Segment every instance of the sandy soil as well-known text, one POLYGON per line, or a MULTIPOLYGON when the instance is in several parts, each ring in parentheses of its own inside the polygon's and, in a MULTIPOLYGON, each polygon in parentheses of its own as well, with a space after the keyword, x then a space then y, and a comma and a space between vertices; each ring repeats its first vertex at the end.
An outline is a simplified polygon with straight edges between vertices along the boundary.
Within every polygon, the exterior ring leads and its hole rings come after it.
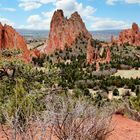
MULTIPOLYGON (((111 126, 111 130, 114 129, 109 135, 106 140, 140 140, 140 122, 137 122, 129 119, 120 115, 114 115, 112 119, 111 126)), ((7 140, 6 136, 5 135, 2 131, 1 126, 0 129, 0 140, 7 140)), ((48 138, 49 133, 47 131, 46 136, 47 137, 43 140, 50 140, 49 136, 48 138)), ((57 140, 57 139, 53 137, 51 140, 57 140)), ((35 140, 39 140, 39 137, 35 139, 35 140)), ((18 138, 17 140, 22 140, 18 138)), ((8 140, 12 140, 11 138, 8 140)))
POLYGON ((133 69, 131 70, 118 70, 118 72, 113 75, 118 76, 120 76, 126 78, 132 78, 130 77, 134 78, 138 78, 136 77, 140 78, 140 69, 138 70, 133 69))
POLYGON ((113 115, 112 126, 114 126, 114 130, 107 139, 108 140, 140 140, 140 122, 137 122, 129 119, 120 115, 115 115, 114 117, 113 115))

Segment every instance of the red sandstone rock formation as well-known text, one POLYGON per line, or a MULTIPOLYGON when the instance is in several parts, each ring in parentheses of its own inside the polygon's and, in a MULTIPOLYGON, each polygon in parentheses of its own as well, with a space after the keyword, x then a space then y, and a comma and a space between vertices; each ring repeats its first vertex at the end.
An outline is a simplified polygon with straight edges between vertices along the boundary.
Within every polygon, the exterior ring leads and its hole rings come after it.
MULTIPOLYGON (((75 43, 76 45, 77 39, 78 39, 82 37, 87 44, 87 53, 86 51, 87 57, 87 62, 88 64, 92 64, 96 63, 97 69, 97 70, 101 69, 99 67, 99 63, 109 63, 111 59, 111 56, 109 48, 107 51, 107 57, 101 59, 100 57, 98 48, 94 49, 95 46, 93 46, 92 39, 93 41, 92 36, 87 30, 80 16, 77 12, 73 13, 69 19, 65 18, 62 10, 56 10, 52 18, 50 29, 49 37, 47 42, 45 45, 45 53, 49 55, 50 54, 54 52, 56 50, 63 50, 68 47, 73 47, 75 43)), ((106 45, 105 43, 105 47, 106 49, 106 45)), ((102 47, 104 47, 103 45, 102 47)))
POLYGON ((111 43, 114 44, 115 42, 114 36, 112 34, 111 39, 111 43))
POLYGON ((99 62, 96 62, 96 71, 100 71, 100 67, 99 62))
POLYGON ((133 23, 132 26, 132 30, 136 33, 140 32, 139 31, 139 28, 137 24, 135 23, 133 23))
POLYGON ((37 49, 33 49, 35 50, 30 51, 30 55, 32 59, 34 57, 35 58, 39 58, 41 56, 41 52, 37 49))
POLYGON ((110 63, 111 59, 111 53, 109 48, 107 48, 106 55, 106 63, 110 63))
POLYGON ((132 27, 131 29, 126 29, 121 32, 117 41, 117 43, 119 47, 125 45, 123 44, 128 44, 134 46, 140 46, 140 31, 138 26, 135 22, 134 24, 133 22, 132 27))
POLYGON ((96 71, 99 71, 100 70, 100 66, 99 63, 103 64, 104 63, 110 63, 111 59, 111 53, 109 45, 111 44, 106 43, 108 44, 102 43, 101 42, 101 47, 102 47, 99 51, 98 48, 94 49, 93 48, 91 45, 91 41, 89 39, 87 49, 87 56, 86 60, 87 58, 87 63, 90 64, 94 64, 95 62, 96 66, 96 71), (106 57, 105 58, 101 58, 101 56, 99 56, 105 52, 106 53, 106 57))
POLYGON ((2 46, 2 31, 3 27, 1 23, 0 24, 0 51, 2 48, 1 49, 2 46))
POLYGON ((30 52, 27 47, 26 43, 23 37, 16 32, 16 30, 14 30, 11 26, 5 25, 3 26, 0 22, 0 49, 1 51, 7 49, 13 50, 11 49, 20 50, 21 52, 21 53, 19 57, 21 58, 25 61, 29 62, 30 60, 30 52))
POLYGON ((80 16, 77 12, 73 13, 69 19, 65 18, 62 10, 56 10, 52 18, 50 29, 49 38, 46 44, 45 43, 46 50, 45 50, 47 54, 53 53, 54 51, 58 49, 59 50, 63 50, 67 47, 71 47, 75 42, 79 35, 82 34, 87 40, 92 37, 90 33, 87 30, 84 23, 83 22, 80 16))
POLYGON ((88 40, 87 51, 87 59, 86 57, 87 63, 92 64, 94 60, 94 53, 93 46, 91 44, 91 39, 88 40))

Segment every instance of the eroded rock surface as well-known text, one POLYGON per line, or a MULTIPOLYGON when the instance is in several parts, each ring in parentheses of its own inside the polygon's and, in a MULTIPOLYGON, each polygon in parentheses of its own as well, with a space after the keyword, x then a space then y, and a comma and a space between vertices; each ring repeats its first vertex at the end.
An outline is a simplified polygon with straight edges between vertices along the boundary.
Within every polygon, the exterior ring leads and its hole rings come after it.
POLYGON ((119 47, 123 46, 124 44, 128 44, 134 46, 140 46, 140 31, 138 26, 135 22, 134 24, 133 22, 132 27, 131 29, 126 29, 121 32, 117 41, 116 41, 119 47))
POLYGON ((91 64, 92 62, 93 64, 94 58, 94 52, 93 47, 91 43, 91 42, 90 38, 88 41, 87 50, 87 54, 86 58, 87 56, 86 60, 87 58, 87 63, 91 64))
POLYGON ((46 44, 45 43, 46 50, 45 50, 48 55, 56 50, 63 50, 68 47, 71 47, 73 45, 80 34, 86 38, 87 40, 92 37, 91 36, 91 35, 87 30, 84 23, 83 22, 80 16, 77 12, 73 13, 69 19, 67 19, 64 15, 62 10, 59 10, 55 11, 54 15, 53 15, 51 23, 50 28, 49 38, 46 44))
MULTIPOLYGON (((69 19, 68 20, 65 16, 64 18, 64 14, 62 10, 58 10, 56 11, 55 11, 53 16, 52 19, 50 27, 50 31, 48 39, 45 45, 45 53, 48 55, 53 53, 58 50, 64 50, 67 48, 73 48, 74 46, 78 46, 81 48, 83 48, 86 43, 86 55, 87 63, 89 64, 93 64, 97 62, 104 63, 109 63, 111 59, 111 55, 108 47, 105 43, 105 49, 102 50, 105 50, 107 54, 107 58, 103 58, 101 59, 99 54, 100 52, 96 46, 94 46, 92 35, 89 33, 85 26, 85 25, 80 16, 77 12, 73 13, 69 19), (84 43, 80 44, 77 43, 79 39, 84 43)), ((99 69, 99 64, 98 67, 97 69, 99 69)), ((75 50, 74 48, 73 50, 75 50)))
POLYGON ((28 61, 29 63, 30 59, 30 52, 27 47, 26 43, 23 37, 17 32, 15 32, 17 31, 10 26, 6 25, 3 26, 0 22, 0 51, 7 50, 5 49, 14 50, 19 50, 21 52, 18 57, 22 58, 24 61, 28 61))

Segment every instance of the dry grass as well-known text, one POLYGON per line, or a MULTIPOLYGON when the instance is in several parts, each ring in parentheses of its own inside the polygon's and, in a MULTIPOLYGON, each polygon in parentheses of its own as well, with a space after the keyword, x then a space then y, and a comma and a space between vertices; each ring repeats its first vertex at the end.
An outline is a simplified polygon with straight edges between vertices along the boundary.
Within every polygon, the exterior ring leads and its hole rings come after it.
POLYGON ((112 117, 112 110, 107 107, 98 108, 98 107, 92 105, 91 103, 84 99, 76 99, 76 100, 71 97, 66 97, 58 95, 48 95, 45 100, 46 100, 46 109, 42 114, 38 114, 34 115, 32 119, 29 120, 29 124, 27 124, 27 131, 23 131, 22 133, 17 133, 19 132, 17 126, 11 125, 9 124, 10 136, 7 130, 2 132, 5 133, 5 139, 9 140, 11 138, 14 140, 55 140, 94 140, 104 140, 108 135, 109 137, 109 133, 113 131, 113 129, 110 129, 110 125, 112 117))
POLYGON ((118 72, 113 75, 117 76, 121 76, 123 79, 123 77, 126 78, 134 78, 134 79, 138 77, 139 79, 140 77, 140 69, 138 70, 133 69, 129 70, 118 70, 118 72))

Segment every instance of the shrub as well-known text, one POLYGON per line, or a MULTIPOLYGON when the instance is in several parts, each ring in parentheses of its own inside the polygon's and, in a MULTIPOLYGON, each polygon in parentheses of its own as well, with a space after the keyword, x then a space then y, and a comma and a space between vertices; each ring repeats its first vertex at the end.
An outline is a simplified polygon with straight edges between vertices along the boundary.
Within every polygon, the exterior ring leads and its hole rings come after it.
POLYGON ((109 133, 109 129, 111 117, 111 111, 106 108, 98 109, 89 102, 86 100, 82 99, 74 100, 70 97, 63 97, 63 98, 59 96, 55 96, 51 97, 52 100, 50 101, 50 97, 48 97, 47 102, 47 109, 44 115, 46 122, 47 125, 49 121, 49 125, 53 127, 52 132, 59 140, 65 139, 70 140, 84 140, 88 139, 89 140, 98 139, 104 140, 108 133, 109 133))
POLYGON ((139 96, 140 96, 140 87, 138 85, 136 88, 136 95, 139 96))
POLYGON ((78 98, 82 96, 83 94, 82 90, 78 88, 77 88, 73 90, 74 94, 74 97, 78 98))
POLYGON ((113 91, 113 95, 115 96, 119 96, 119 92, 117 88, 116 87, 113 91))
POLYGON ((134 84, 132 84, 131 87, 131 91, 134 92, 135 90, 136 89, 134 84))
POLYGON ((88 89, 86 89, 88 88, 84 89, 84 96, 92 97, 91 96, 91 95, 88 89))
MULTIPOLYGON (((23 126, 26 126, 27 121, 26 123, 27 117, 28 119, 37 111, 41 111, 42 105, 43 105, 42 102, 39 102, 39 99, 43 99, 41 97, 44 95, 38 94, 34 91, 31 92, 33 93, 28 93, 24 87, 23 85, 24 81, 23 79, 17 79, 17 81, 15 87, 14 87, 12 95, 10 95, 10 99, 7 100, 7 102, 4 102, 6 103, 2 105, 2 113, 7 121, 11 120, 11 123, 18 123, 18 126, 23 128, 24 130, 23 126), (13 121, 16 120, 17 122, 13 121)), ((12 124, 14 125, 16 124, 12 124)))

